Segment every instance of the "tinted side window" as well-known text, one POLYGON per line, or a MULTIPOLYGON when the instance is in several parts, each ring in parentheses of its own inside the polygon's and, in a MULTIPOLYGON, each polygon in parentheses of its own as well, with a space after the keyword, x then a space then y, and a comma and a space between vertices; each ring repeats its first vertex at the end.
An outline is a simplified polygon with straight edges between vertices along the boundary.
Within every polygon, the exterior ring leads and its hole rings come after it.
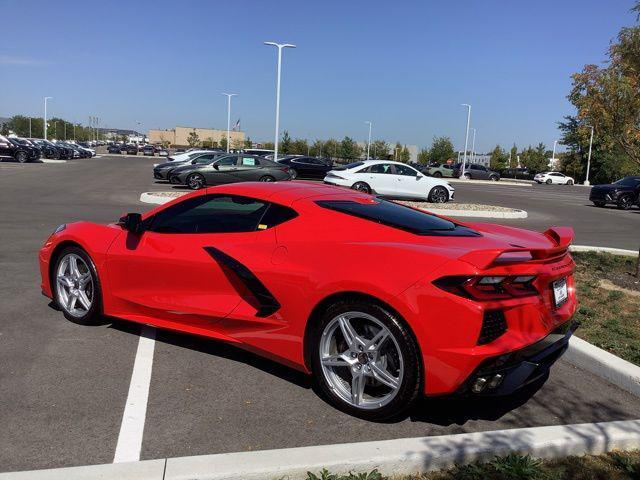
POLYGON ((417 176, 418 172, 411 168, 407 166, 403 165, 395 165, 396 170, 398 174, 406 176, 417 176))
POLYGON ((158 213, 152 222, 150 230, 161 233, 227 233, 250 232, 256 230, 259 222, 270 204, 246 197, 226 195, 205 195, 190 199, 168 208, 158 213))
POLYGON ((320 200, 315 203, 321 207, 368 220, 419 235, 462 236, 480 236, 480 234, 466 227, 460 226, 452 222, 427 213, 385 200, 365 204, 347 200, 320 200))
POLYGON ((228 156, 220 159, 215 162, 215 165, 222 166, 229 166, 236 165, 236 163, 237 157, 233 156, 228 156))
POLYGON ((258 226, 259 231, 279 225, 298 216, 296 211, 287 207, 275 204, 270 204, 266 212, 263 216, 258 226))
POLYGON ((370 167, 369 168, 369 173, 386 174, 392 174, 392 166, 389 164, 377 164, 370 167))

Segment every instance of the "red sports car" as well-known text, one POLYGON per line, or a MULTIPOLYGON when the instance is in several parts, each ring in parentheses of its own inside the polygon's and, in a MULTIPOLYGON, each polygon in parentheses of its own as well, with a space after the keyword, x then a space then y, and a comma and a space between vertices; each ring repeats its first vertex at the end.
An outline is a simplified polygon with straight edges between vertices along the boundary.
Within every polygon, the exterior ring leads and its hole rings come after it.
POLYGON ((542 233, 485 223, 462 223, 351 190, 315 184, 288 182, 235 184, 196 191, 141 215, 132 213, 109 225, 81 222, 61 225, 47 240, 39 254, 43 293, 51 298, 69 320, 86 325, 104 315, 227 341, 313 375, 327 399, 340 409, 363 418, 380 419, 401 413, 420 395, 505 395, 547 374, 552 363, 562 354, 575 327, 570 320, 575 310, 574 263, 567 249, 574 234, 571 228, 555 227, 542 233))

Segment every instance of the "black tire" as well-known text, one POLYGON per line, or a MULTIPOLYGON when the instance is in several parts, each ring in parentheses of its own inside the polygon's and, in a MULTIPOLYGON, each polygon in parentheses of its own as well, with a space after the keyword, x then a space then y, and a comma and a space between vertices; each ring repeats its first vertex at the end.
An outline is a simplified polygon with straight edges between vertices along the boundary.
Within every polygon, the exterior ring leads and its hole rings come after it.
POLYGON ((276 180, 273 176, 269 175, 265 175, 261 177, 260 177, 259 181, 262 182, 275 182, 276 180))
POLYGON ((187 177, 185 182, 188 187, 193 190, 197 190, 206 187, 206 180, 202 175, 198 173, 194 173, 187 177))
POLYGON ((572 186, 574 184, 573 180, 568 180, 566 184, 567 185, 572 186))
POLYGON ((626 210, 630 209, 633 204, 633 199, 631 195, 623 195, 618 199, 617 203, 617 207, 622 210, 626 210))
POLYGON ((550 179, 548 179, 544 182, 548 185, 552 184, 552 180, 550 179))
POLYGON ((499 181, 500 177, 497 176, 497 175, 493 175, 488 178, 492 181, 499 181))
POLYGON ((463 176, 465 179, 470 180, 471 178, 471 174, 470 174, 466 172, 465 172, 463 176))
POLYGON ((61 153, 59 151, 55 151, 53 157, 53 159, 59 160, 61 157, 61 153))
POLYGON ((94 325, 100 323, 102 315, 102 308, 101 285, 95 266, 91 258, 81 247, 71 246, 64 249, 56 255, 51 271, 50 278, 54 303, 58 309, 62 312, 66 319, 72 322, 83 325, 94 325), (85 315, 79 317, 70 314, 59 301, 58 288, 61 288, 56 280, 56 274, 59 264, 68 254, 74 254, 82 258, 85 263, 89 268, 89 272, 92 278, 93 294, 91 307, 85 315))
POLYGON ((20 151, 16 153, 15 158, 19 163, 25 163, 29 161, 29 159, 27 153, 23 151, 20 151))
POLYGON ((374 302, 364 299, 355 298, 339 301, 328 307, 311 329, 309 342, 311 357, 311 365, 315 380, 322 395, 331 405, 348 414, 371 421, 381 421, 402 415, 414 402, 420 393, 422 382, 422 365, 419 348, 412 333, 399 316, 374 302), (362 312, 376 318, 389 330, 398 344, 404 365, 404 374, 399 386, 397 392, 390 402, 379 408, 362 409, 348 403, 339 396, 331 387, 323 372, 320 357, 320 341, 325 327, 337 316, 346 312, 362 312))
POLYGON ((605 207, 606 203, 607 202, 599 201, 595 201, 593 202, 595 206, 600 208, 605 207))
POLYGON ((437 171, 435 172, 434 172, 432 176, 435 178, 442 178, 442 173, 438 171, 437 171))
POLYGON ((351 187, 351 189, 359 191, 364 193, 371 194, 372 191, 370 186, 365 182, 355 182, 351 187))
POLYGON ((298 174, 296 170, 294 169, 290 169, 289 173, 291 181, 297 178, 298 176, 298 174))
POLYGON ((436 203, 444 203, 448 202, 449 198, 449 194, 446 188, 442 186, 434 186, 431 190, 428 196, 429 202, 436 203))

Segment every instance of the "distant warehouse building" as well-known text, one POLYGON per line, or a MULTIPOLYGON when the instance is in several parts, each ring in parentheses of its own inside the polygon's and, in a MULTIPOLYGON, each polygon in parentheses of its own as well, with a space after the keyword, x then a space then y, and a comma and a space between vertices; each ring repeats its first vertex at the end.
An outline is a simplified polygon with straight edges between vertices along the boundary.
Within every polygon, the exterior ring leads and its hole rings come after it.
MULTIPOLYGON (((171 146, 182 147, 189 146, 189 137, 195 132, 199 141, 199 145, 210 146, 212 141, 214 146, 219 145, 222 139, 227 137, 227 130, 176 126, 175 128, 166 130, 154 129, 149 130, 148 137, 150 143, 157 144, 168 142, 171 146)), ((231 147, 240 147, 245 139, 245 133, 242 131, 230 131, 231 147)))

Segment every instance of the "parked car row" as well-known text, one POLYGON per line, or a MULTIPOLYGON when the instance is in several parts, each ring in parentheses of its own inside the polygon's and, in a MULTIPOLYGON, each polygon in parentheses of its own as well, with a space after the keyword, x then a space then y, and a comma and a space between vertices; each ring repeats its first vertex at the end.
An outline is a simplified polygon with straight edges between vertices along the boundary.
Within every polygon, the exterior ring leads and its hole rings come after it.
POLYGON ((0 160, 13 160, 21 163, 32 162, 41 158, 56 159, 89 158, 96 155, 95 150, 80 145, 75 143, 62 141, 52 141, 34 138, 22 138, 14 136, 4 136, 0 135, 0 160))
POLYGON ((169 153, 167 149, 161 146, 146 144, 145 145, 132 143, 127 144, 125 143, 112 143, 107 148, 108 153, 115 154, 120 154, 124 152, 128 155, 137 155, 141 153, 145 156, 153 156, 157 155, 166 157, 169 153))

